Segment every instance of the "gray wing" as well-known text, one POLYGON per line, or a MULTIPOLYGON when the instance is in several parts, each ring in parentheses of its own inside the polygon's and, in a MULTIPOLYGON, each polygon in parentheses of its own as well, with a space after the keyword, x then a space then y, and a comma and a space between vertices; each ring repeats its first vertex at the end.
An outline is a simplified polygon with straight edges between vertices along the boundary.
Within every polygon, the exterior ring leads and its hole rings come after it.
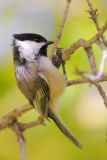
POLYGON ((34 103, 34 105, 36 101, 36 105, 37 109, 40 113, 41 114, 46 118, 47 118, 48 113, 48 109, 49 97, 50 93, 49 95, 49 88, 47 83, 44 79, 39 76, 38 77, 35 81, 35 92, 33 100, 34 103))

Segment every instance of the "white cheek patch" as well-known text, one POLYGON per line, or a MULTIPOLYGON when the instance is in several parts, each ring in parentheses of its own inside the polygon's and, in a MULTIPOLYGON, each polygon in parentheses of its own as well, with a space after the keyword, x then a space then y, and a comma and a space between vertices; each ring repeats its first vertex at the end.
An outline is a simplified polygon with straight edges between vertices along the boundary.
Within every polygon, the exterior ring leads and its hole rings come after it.
POLYGON ((45 43, 46 42, 40 42, 42 43, 25 40, 27 41, 24 41, 16 40, 16 44, 19 48, 21 58, 22 57, 23 57, 29 61, 34 60, 35 59, 35 55, 38 54, 38 53, 40 49, 45 43))

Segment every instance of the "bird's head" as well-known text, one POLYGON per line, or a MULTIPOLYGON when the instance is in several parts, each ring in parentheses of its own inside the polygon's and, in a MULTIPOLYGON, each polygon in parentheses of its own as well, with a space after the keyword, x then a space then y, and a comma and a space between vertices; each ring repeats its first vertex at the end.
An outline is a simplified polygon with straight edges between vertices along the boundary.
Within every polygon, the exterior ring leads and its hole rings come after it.
POLYGON ((33 59, 37 58, 37 56, 47 56, 47 49, 48 45, 52 44, 54 42, 46 40, 43 36, 37 34, 29 33, 22 33, 20 34, 14 34, 13 37, 13 45, 14 55, 14 59, 23 61, 24 58, 24 61, 27 60, 29 61, 33 59))

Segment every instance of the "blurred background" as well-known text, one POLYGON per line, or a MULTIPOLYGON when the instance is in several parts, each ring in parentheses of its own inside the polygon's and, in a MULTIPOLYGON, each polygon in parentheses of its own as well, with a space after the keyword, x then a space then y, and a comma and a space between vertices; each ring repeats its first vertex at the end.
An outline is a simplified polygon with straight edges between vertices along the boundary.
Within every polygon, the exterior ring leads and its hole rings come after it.
MULTIPOLYGON (((88 160, 107 160, 107 145, 106 141, 107 123, 107 111, 99 94, 96 88, 91 86, 87 84, 79 85, 68 87, 61 98, 60 98, 58 111, 59 113, 74 135, 76 135, 83 145, 85 149, 80 150, 73 145, 58 129, 53 122, 46 122, 46 126, 40 126, 30 129, 25 132, 26 142, 26 148, 28 160, 88 160)), ((1 117, 5 114, 10 111, 14 108, 18 107, 26 103, 27 101, 17 88, 15 79, 14 74, 14 70, 12 52, 12 33, 32 32, 40 34, 50 40, 54 40, 60 24, 61 20, 62 13, 65 5, 65 0, 27 0, 29 1, 23 0, 1 0, 0 3, 0 115, 1 117)), ((72 0, 70 11, 64 30, 59 46, 63 48, 67 47, 79 38, 83 38, 88 39, 92 37, 96 32, 96 28, 90 19, 88 13, 85 12, 88 8, 86 0, 72 0)), ((0 160, 20 160, 20 154, 19 147, 17 142, 16 137, 12 131, 7 129, 0 132, 0 160)), ((82 70, 89 71, 89 65, 85 53, 82 49, 78 49, 72 57, 67 63, 67 73, 69 79, 74 79, 78 77, 74 73, 76 67, 82 70)), ((99 21, 102 26, 107 18, 107 1, 103 0, 92 0, 94 7, 100 9, 98 10, 99 16, 99 21)), ((37 111, 32 110, 20 118, 21 121, 28 122, 36 119, 38 115, 37 111)), ((95 53, 97 65, 97 67, 100 61, 101 53, 100 49, 96 46, 93 47, 95 53)), ((105 90, 107 90, 107 84, 103 83, 105 90)))

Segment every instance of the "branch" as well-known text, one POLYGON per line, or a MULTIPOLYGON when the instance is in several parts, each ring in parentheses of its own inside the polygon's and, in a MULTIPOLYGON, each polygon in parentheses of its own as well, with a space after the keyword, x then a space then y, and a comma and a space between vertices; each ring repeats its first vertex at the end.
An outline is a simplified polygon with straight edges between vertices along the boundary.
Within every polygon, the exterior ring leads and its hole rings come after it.
MULTIPOLYGON (((107 41, 106 41, 104 36, 103 35, 101 36, 102 42, 99 38, 98 42, 97 42, 100 47, 102 51, 102 56, 100 64, 99 72, 95 75, 96 74, 88 76, 90 77, 90 79, 94 80, 94 81, 99 79, 102 75, 104 71, 105 61, 106 63, 107 57, 107 51, 106 47, 107 45, 107 41)), ((97 29, 98 32, 100 29, 101 29, 98 22, 98 16, 97 12, 98 10, 93 8, 91 1, 92 0, 87 0, 89 7, 90 11, 89 9, 88 12, 91 16, 90 18, 92 19, 97 29)))
POLYGON ((105 50, 102 50, 103 55, 102 56, 100 64, 99 72, 97 74, 93 74, 89 75, 89 79, 93 80, 94 81, 99 80, 102 75, 103 75, 104 71, 105 61, 106 63, 107 57, 107 49, 103 49, 105 50))
MULTIPOLYGON (((93 73, 89 76, 90 75, 84 75, 84 77, 88 78, 88 79, 93 81, 93 83, 97 88, 100 94, 103 99, 105 105, 107 108, 107 97, 105 93, 105 92, 102 87, 98 81, 90 78, 91 75, 95 75, 96 77, 97 73, 96 75, 97 71, 96 64, 93 52, 91 47, 89 48, 85 48, 86 53, 90 64, 91 69, 91 73, 93 73)), ((101 78, 102 74, 101 76, 98 78, 101 78)), ((99 72, 98 73, 99 75, 99 72)))
POLYGON ((19 143, 21 154, 21 158, 22 160, 26 160, 26 156, 25 147, 25 140, 19 125, 16 120, 15 122, 14 120, 13 126, 12 124, 12 129, 15 133, 17 137, 17 139, 19 143))
POLYGON ((16 118, 20 116, 24 113, 32 109, 32 106, 30 104, 26 104, 22 106, 23 107, 17 108, 15 109, 5 115, 1 118, 0 119, 0 130, 4 129, 5 128, 10 127, 14 121, 15 119, 16 121, 16 118))
MULTIPOLYGON (((21 116, 23 114, 29 111, 30 110, 34 109, 33 108, 30 104, 26 104, 20 107, 15 109, 8 113, 4 116, 0 118, 0 130, 7 128, 11 128, 14 124, 15 121, 16 123, 17 118, 21 116)), ((44 123, 44 121, 43 117, 39 116, 39 118, 35 121, 27 123, 23 123, 19 122, 18 123, 20 127, 20 130, 23 131, 24 131, 29 128, 39 125, 44 123)))
POLYGON ((66 0, 65 10, 64 10, 61 23, 58 33, 57 33, 55 41, 50 52, 49 57, 51 60, 55 52, 57 46, 60 40, 63 30, 67 17, 69 11, 71 0, 66 0))
MULTIPOLYGON (((96 28, 98 32, 101 28, 98 22, 98 13, 97 15, 98 9, 95 9, 93 8, 91 0, 87 0, 88 4, 90 10, 86 11, 91 15, 90 19, 92 19, 96 27, 96 28)), ((105 46, 107 46, 107 41, 105 39, 104 35, 102 35, 101 38, 105 46)))
POLYGON ((37 126, 43 124, 41 125, 45 125, 44 122, 44 118, 41 116, 40 115, 36 121, 34 121, 27 123, 19 123, 21 130, 24 131, 27 129, 37 126))
POLYGON ((40 117, 35 121, 27 123, 22 123, 17 121, 17 118, 28 111, 34 108, 29 104, 27 104, 19 108, 17 108, 8 113, 0 119, 0 130, 7 128, 11 128, 15 133, 17 137, 18 142, 20 147, 21 154, 21 158, 22 160, 26 160, 25 144, 25 139, 23 135, 23 131, 24 131, 29 128, 42 124, 43 124, 44 120, 42 117, 40 117))
MULTIPOLYGON (((88 83, 93 84, 95 82, 91 80, 86 78, 85 76, 83 79, 81 79, 71 80, 67 81, 66 86, 68 87, 74 85, 83 84, 88 83)), ((99 78, 97 82, 102 82, 107 81, 107 75, 103 75, 100 79, 99 78)))
POLYGON ((92 47, 88 47, 83 49, 85 50, 85 51, 87 55, 89 62, 91 70, 92 75, 93 74, 96 74, 97 71, 95 58, 93 52, 92 47))
POLYGON ((107 21, 104 26, 103 25, 102 29, 100 29, 98 33, 89 40, 82 39, 78 40, 72 44, 72 45, 67 48, 62 50, 62 56, 63 60, 68 60, 73 53, 79 48, 81 47, 86 48, 90 47, 95 43, 97 43, 98 39, 102 36, 107 29, 107 21))

